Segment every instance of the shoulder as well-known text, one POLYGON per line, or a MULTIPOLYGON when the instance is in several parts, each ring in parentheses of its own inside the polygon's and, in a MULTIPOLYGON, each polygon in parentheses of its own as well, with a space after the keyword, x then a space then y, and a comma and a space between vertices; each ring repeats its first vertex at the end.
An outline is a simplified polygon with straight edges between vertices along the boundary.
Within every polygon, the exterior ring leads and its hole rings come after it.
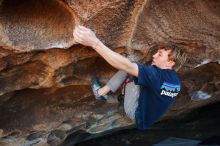
POLYGON ((138 64, 138 71, 143 71, 151 73, 160 73, 161 71, 161 69, 156 66, 152 65, 146 66, 142 64, 138 64))

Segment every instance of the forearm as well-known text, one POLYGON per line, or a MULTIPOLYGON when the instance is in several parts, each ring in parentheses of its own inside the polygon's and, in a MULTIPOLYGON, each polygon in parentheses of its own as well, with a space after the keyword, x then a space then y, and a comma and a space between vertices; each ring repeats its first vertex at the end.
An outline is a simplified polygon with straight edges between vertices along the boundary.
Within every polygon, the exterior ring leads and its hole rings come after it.
POLYGON ((73 34, 76 42, 78 42, 84 45, 93 47, 109 64, 116 68, 120 70, 122 70, 132 75, 137 76, 138 72, 138 69, 137 64, 133 63, 126 58, 119 54, 113 51, 107 47, 95 36, 94 32, 89 29, 82 26, 77 26, 79 27, 76 27, 73 34))
MULTIPOLYGON (((106 46, 100 41, 96 44, 97 45, 92 47, 107 61, 107 62, 115 68, 119 69, 117 70, 122 70, 131 74, 134 75, 133 71, 132 71, 134 66, 134 62, 133 64, 130 60, 123 56, 118 53, 115 52, 110 49, 106 46)), ((136 77, 136 74, 135 75, 136 77)))

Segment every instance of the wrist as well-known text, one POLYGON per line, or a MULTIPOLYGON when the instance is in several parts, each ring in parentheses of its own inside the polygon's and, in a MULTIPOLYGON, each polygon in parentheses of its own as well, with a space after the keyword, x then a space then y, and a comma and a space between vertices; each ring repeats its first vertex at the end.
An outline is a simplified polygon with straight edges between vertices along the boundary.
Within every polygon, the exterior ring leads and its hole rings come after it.
POLYGON ((98 38, 92 46, 93 49, 97 49, 98 47, 101 43, 101 42, 98 38))

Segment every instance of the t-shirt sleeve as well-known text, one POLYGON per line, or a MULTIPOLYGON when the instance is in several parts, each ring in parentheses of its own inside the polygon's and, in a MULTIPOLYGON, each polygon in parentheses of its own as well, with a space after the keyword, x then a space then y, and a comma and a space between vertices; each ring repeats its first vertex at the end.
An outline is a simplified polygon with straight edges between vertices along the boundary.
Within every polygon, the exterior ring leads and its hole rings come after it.
POLYGON ((149 86, 155 83, 153 82, 156 81, 157 78, 159 78, 159 76, 157 68, 154 66, 145 66, 141 64, 137 64, 138 66, 138 75, 135 79, 134 77, 135 84, 145 86, 149 86))

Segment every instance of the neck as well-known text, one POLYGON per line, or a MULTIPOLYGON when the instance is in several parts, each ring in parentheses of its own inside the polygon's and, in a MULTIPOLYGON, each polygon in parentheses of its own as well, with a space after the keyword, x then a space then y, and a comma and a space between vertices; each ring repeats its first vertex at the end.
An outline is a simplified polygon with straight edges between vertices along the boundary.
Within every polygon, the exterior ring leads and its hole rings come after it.
POLYGON ((156 66, 159 67, 161 69, 171 69, 172 70, 174 68, 170 67, 166 67, 168 66, 162 67, 156 66))

